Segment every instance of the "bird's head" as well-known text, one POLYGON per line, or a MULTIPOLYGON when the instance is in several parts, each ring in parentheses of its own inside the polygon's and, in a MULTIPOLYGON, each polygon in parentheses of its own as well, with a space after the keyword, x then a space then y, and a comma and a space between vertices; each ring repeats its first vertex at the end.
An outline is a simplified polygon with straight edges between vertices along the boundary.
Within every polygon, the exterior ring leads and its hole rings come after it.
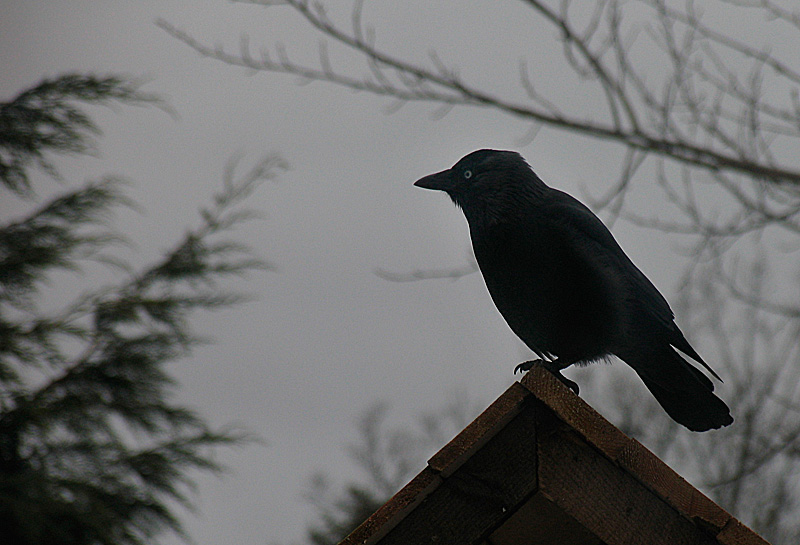
POLYGON ((463 210, 470 224, 476 221, 493 223, 502 220, 517 211, 526 209, 525 203, 541 194, 547 187, 536 175, 522 156, 518 152, 484 149, 467 154, 451 168, 422 178, 413 184, 419 187, 446 192, 457 206, 463 210))

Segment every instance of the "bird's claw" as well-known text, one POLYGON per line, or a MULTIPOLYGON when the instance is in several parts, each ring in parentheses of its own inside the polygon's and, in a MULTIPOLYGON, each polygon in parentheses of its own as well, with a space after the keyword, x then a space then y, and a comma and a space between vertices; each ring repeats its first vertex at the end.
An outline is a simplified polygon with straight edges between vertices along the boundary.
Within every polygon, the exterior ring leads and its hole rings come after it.
POLYGON ((543 365, 545 362, 541 358, 536 360, 532 360, 520 363, 516 366, 514 370, 515 375, 518 371, 523 373, 528 371, 536 365, 543 365))
POLYGON ((514 370, 514 375, 518 372, 526 372, 535 366, 540 366, 546 369, 550 372, 555 375, 555 377, 577 395, 579 395, 579 386, 573 381, 563 376, 561 372, 562 367, 559 366, 541 359, 537 359, 523 362, 517 365, 514 370))

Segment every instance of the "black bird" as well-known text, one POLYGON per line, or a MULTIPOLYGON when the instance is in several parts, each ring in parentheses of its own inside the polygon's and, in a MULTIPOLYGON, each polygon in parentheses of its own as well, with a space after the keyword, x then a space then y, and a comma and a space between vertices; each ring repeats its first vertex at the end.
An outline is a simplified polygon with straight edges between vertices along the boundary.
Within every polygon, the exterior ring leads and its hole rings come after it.
POLYGON ((714 394, 712 381, 680 355, 677 350, 697 361, 717 379, 722 380, 693 349, 675 323, 673 312, 660 292, 631 261, 599 218, 587 207, 568 194, 545 185, 518 152, 483 149, 468 154, 449 169, 417 180, 416 187, 445 191, 466 216, 476 259, 494 303, 512 329, 541 360, 520 364, 517 369, 527 370, 538 363, 554 373, 577 392, 577 385, 560 375, 561 370, 573 364, 586 364, 615 355, 632 367, 667 413, 679 423, 696 432, 727 426, 734 421, 725 403, 714 394))

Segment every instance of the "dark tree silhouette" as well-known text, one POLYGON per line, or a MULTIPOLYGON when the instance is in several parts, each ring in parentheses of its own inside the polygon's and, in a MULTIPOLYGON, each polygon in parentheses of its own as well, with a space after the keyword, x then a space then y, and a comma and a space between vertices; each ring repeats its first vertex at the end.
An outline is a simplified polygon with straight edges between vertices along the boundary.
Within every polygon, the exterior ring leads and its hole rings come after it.
POLYGON ((218 282, 228 276, 268 267, 245 247, 224 236, 227 230, 252 216, 240 206, 259 181, 272 176, 280 161, 269 157, 241 176, 230 166, 222 188, 209 207, 201 209, 200 222, 150 265, 133 265, 113 255, 120 238, 109 225, 115 208, 129 204, 119 179, 107 178, 49 197, 36 206, 30 169, 38 166, 57 176, 51 155, 89 151, 99 130, 79 105, 88 103, 125 104, 159 103, 157 97, 140 92, 135 84, 123 78, 73 74, 45 81, 0 106, 0 191, 14 192, 26 208, 16 220, 0 224, 0 525, 3 543, 11 545, 129 545, 150 544, 162 530, 182 531, 174 509, 179 504, 190 506, 191 470, 216 471, 222 469, 212 456, 213 446, 242 444, 249 435, 233 428, 211 429, 199 415, 171 398, 176 385, 165 365, 188 354, 199 339, 193 335, 189 319, 195 311, 225 308, 245 298, 227 291, 218 282), (100 288, 86 280, 86 291, 61 306, 45 300, 44 287, 53 294, 67 271, 82 279, 81 267, 97 261, 119 269, 118 282, 100 288))

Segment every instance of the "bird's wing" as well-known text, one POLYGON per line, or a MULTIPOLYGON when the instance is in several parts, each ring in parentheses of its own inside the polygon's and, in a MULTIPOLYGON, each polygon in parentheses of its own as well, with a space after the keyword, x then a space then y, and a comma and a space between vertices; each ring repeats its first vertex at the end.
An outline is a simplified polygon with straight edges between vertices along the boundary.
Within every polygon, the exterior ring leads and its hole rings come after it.
POLYGON ((554 188, 543 205, 542 215, 558 223, 560 228, 571 233, 567 240, 586 241, 593 246, 592 250, 598 252, 603 258, 614 262, 622 269, 633 288, 638 299, 644 303, 644 307, 660 322, 670 330, 674 328, 674 315, 667 301, 652 283, 627 256, 608 229, 592 211, 575 198, 554 188))
POLYGON ((554 189, 546 205, 545 217, 553 218, 560 223, 562 228, 572 232, 568 240, 588 240, 595 245, 593 249, 602 253, 606 259, 612 260, 620 266, 633 287, 636 298, 643 303, 643 307, 660 323, 666 328, 667 339, 670 344, 698 362, 716 378, 722 380, 688 342, 674 322, 674 315, 667 301, 652 283, 627 256, 608 229, 590 209, 572 196, 554 189))

